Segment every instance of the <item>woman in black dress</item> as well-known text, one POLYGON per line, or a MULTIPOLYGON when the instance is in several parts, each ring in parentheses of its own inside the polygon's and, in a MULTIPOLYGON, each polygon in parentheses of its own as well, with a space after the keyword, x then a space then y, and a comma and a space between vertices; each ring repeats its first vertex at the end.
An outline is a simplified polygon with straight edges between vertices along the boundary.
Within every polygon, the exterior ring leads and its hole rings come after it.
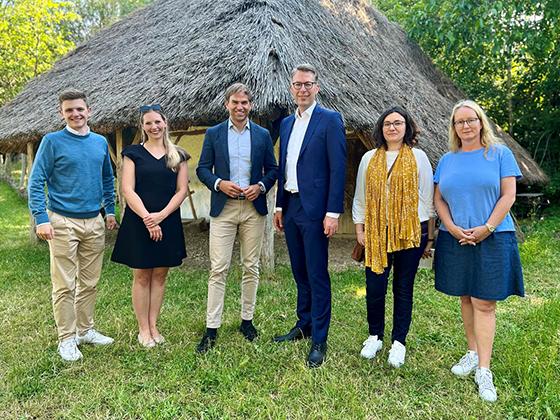
POLYGON ((166 278, 169 268, 180 265, 186 254, 179 207, 186 197, 188 185, 188 170, 186 161, 189 157, 183 150, 176 147, 169 139, 166 118, 159 105, 149 105, 140 107, 140 128, 142 132, 142 144, 130 145, 123 150, 122 189, 127 205, 111 259, 116 262, 124 264, 133 269, 132 301, 139 328, 138 341, 143 347, 152 347, 165 341, 159 332, 156 324, 158 319, 163 299, 166 278))

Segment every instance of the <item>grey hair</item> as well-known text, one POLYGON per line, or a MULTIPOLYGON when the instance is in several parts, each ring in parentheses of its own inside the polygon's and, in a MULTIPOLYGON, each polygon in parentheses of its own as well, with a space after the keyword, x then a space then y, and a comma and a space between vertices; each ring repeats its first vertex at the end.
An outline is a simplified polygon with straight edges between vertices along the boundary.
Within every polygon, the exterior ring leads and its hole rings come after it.
POLYGON ((305 63, 297 65, 291 72, 291 77, 293 78, 296 72, 300 71, 301 72, 309 72, 314 74, 315 78, 315 82, 318 82, 319 78, 318 72, 317 71, 315 67, 310 64, 306 63, 305 63))

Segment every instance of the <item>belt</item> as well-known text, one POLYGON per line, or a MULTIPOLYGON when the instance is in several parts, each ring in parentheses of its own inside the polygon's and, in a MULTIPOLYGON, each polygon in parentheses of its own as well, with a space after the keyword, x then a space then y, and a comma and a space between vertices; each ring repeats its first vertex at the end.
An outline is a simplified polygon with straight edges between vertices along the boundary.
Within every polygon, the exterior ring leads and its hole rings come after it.
POLYGON ((284 190, 284 193, 289 197, 299 197, 299 192, 291 192, 287 190, 284 190))
POLYGON ((246 200, 246 196, 242 195, 240 195, 236 197, 228 197, 229 199, 236 200, 246 200))

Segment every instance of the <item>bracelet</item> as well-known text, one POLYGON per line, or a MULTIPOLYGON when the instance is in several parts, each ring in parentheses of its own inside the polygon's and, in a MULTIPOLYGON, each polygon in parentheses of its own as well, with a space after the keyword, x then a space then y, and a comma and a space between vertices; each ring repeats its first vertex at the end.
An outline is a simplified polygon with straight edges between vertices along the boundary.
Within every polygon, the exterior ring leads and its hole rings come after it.
POLYGON ((436 239, 432 238, 428 238, 428 241, 432 241, 432 242, 436 239))
POLYGON ((496 227, 493 225, 489 223, 485 223, 485 226, 491 234, 492 233, 496 230, 496 227))

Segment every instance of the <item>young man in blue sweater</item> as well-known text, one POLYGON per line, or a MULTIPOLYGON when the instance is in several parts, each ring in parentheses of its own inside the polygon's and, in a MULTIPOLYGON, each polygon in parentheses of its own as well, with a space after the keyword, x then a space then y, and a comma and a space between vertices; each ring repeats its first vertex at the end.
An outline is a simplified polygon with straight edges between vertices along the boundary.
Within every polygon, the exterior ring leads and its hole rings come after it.
POLYGON ((112 231, 116 226, 114 211, 114 182, 107 141, 103 136, 91 132, 87 124, 91 112, 84 92, 69 90, 62 93, 59 98, 59 111, 67 125, 63 130, 47 134, 41 141, 29 180, 28 194, 31 213, 35 219, 37 237, 48 241, 50 250, 50 267, 54 316, 58 332, 58 352, 64 361, 76 361, 83 356, 77 346, 86 343, 98 345, 112 344, 113 339, 103 335, 94 329, 93 317, 97 285, 101 271, 105 240, 105 226, 112 231), (106 213, 105 222, 99 211, 103 206, 106 213), (47 187, 47 200, 45 196, 45 183, 47 187))

